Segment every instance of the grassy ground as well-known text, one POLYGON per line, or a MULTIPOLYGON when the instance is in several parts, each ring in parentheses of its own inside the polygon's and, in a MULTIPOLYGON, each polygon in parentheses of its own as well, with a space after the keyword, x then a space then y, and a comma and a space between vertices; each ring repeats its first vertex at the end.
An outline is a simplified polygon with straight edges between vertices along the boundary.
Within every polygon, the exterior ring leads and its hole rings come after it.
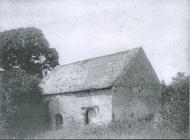
POLYGON ((172 131, 168 129, 155 128, 150 125, 142 126, 139 127, 135 126, 131 127, 133 126, 122 127, 119 125, 112 124, 106 127, 102 127, 96 126, 97 127, 91 126, 87 126, 83 127, 72 124, 73 125, 70 125, 58 130, 42 132, 39 134, 31 138, 36 139, 101 139, 143 139, 166 139, 170 138, 174 139, 189 138, 184 134, 180 134, 176 132, 172 131))

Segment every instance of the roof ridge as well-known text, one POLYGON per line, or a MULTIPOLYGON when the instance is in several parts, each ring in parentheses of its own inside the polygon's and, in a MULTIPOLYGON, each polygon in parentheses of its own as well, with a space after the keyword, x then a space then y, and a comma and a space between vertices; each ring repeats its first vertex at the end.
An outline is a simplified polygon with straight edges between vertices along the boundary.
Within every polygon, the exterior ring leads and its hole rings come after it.
MULTIPOLYGON (((130 65, 130 63, 132 59, 130 59, 129 64, 129 65, 126 66, 126 65, 123 66, 120 74, 113 82, 111 86, 113 86, 116 82, 119 77, 120 79, 120 77, 123 73, 126 67, 127 69, 127 66, 129 70, 130 65)), ((131 57, 132 58, 134 58, 138 55, 139 51, 143 50, 143 48, 141 47, 137 48, 133 48, 137 50, 138 48, 138 51, 134 53, 131 57)), ((127 55, 123 58, 123 60, 124 58, 123 63, 126 61, 126 57, 127 55)))
POLYGON ((124 53, 132 51, 141 49, 143 47, 135 47, 137 48, 132 48, 127 50, 121 51, 114 53, 109 54, 100 56, 90 58, 81 60, 66 64, 58 65, 54 68, 59 67, 63 67, 75 64, 82 62, 88 61, 101 58, 104 57, 115 55, 117 55, 121 53, 124 53))

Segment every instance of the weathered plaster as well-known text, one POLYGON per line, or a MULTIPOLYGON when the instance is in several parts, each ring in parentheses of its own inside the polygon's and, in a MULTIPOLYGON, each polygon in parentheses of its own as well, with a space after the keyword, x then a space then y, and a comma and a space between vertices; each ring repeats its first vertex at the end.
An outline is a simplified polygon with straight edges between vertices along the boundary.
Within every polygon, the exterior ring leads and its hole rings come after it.
MULTIPOLYGON (((112 92, 108 89, 104 89, 106 90, 100 90, 88 91, 88 93, 81 92, 76 94, 72 93, 68 94, 63 94, 48 96, 45 100, 49 102, 49 109, 51 116, 50 116, 52 124, 55 124, 55 115, 57 114, 61 114, 63 117, 64 123, 73 122, 81 124, 83 124, 82 111, 81 107, 89 107, 98 106, 97 116, 94 119, 93 117, 92 123, 95 124, 100 125, 107 124, 112 121, 112 94, 109 92, 112 92)), ((56 126, 51 126, 54 127, 56 126)))

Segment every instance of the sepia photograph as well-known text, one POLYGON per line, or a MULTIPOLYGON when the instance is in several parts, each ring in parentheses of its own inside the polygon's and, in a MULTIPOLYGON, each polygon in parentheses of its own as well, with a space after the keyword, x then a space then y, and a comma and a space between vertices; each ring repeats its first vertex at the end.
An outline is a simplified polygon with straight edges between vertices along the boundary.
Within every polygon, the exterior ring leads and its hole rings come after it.
POLYGON ((190 139, 190 99, 189 95, 190 91, 190 85, 189 81, 190 71, 190 0, 0 0, 0 139, 190 139))

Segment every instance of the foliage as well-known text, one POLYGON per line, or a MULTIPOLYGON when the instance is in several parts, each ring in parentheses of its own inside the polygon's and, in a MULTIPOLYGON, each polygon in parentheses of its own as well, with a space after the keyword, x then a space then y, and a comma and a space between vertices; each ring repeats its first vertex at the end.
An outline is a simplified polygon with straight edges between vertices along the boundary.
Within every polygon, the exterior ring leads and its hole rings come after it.
POLYGON ((42 114, 43 113, 41 109, 41 98, 40 94, 41 92, 39 88, 38 89, 38 84, 40 80, 37 76, 35 76, 28 74, 21 70, 14 70, 10 71, 5 71, 2 78, 3 82, 2 90, 1 97, 2 95, 1 113, 6 122, 6 129, 9 136, 17 135, 22 136, 23 136, 33 128, 38 126, 40 122, 38 121, 42 114))
POLYGON ((41 77, 50 70, 57 65, 58 65, 58 55, 57 51, 53 48, 49 48, 49 44, 47 40, 45 38, 41 30, 31 27, 29 28, 21 28, 13 30, 2 32, 0 35, 0 53, 1 51, 0 58, 0 62, 1 62, 4 69, 7 70, 18 69, 18 68, 23 70, 27 73, 33 74, 37 74, 40 78, 41 77))
POLYGON ((165 120, 166 126, 168 126, 175 130, 180 132, 183 131, 187 131, 189 127, 189 76, 187 76, 183 73, 179 73, 181 72, 177 73, 176 77, 173 77, 172 80, 171 84, 167 85, 166 86, 164 82, 162 82, 162 96, 163 106, 163 110, 162 114, 165 120))
POLYGON ((3 135, 5 131, 10 136, 16 135, 23 136, 34 130, 38 131, 38 126, 40 126, 40 123, 43 123, 45 113, 42 105, 41 98, 41 91, 38 87, 39 82, 42 77, 50 70, 55 67, 58 63, 58 53, 54 48, 50 48, 48 42, 45 38, 41 30, 31 27, 29 28, 21 28, 3 32, 0 33, 0 67, 4 68, 3 76, 0 83, 0 116, 1 120, 0 121, 2 133, 3 135))

